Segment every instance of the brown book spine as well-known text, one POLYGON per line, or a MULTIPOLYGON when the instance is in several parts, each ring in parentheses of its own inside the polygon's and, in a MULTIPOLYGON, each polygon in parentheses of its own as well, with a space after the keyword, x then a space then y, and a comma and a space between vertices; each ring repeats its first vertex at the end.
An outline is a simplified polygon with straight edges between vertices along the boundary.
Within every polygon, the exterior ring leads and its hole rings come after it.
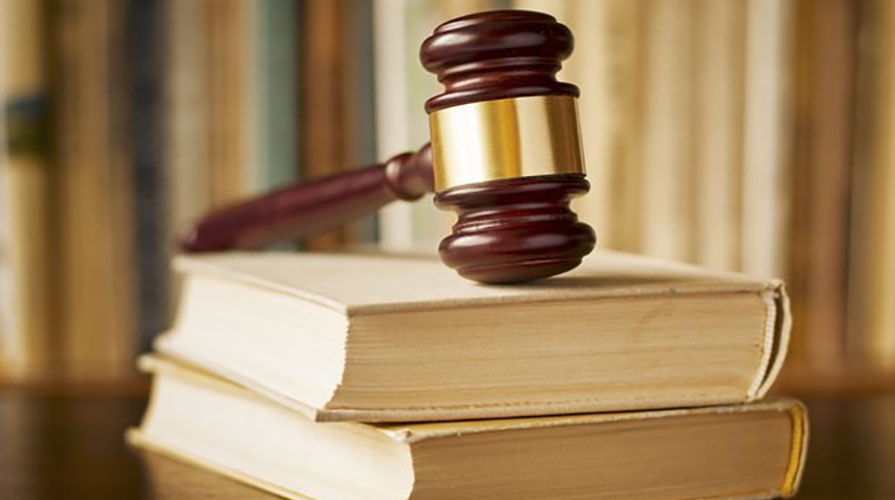
POLYGON ((854 57, 857 46, 855 29, 856 4, 847 0, 801 0, 799 4, 796 25, 796 64, 794 68, 794 115, 792 204, 789 240, 788 282, 793 295, 794 331, 793 361, 812 371, 838 369, 842 364, 844 355, 848 232, 849 189, 852 158, 852 127, 854 111, 854 57))
POLYGON ((132 361, 135 351, 135 271, 133 261, 133 183, 128 131, 127 98, 125 81, 124 4, 116 0, 63 0, 58 3, 57 84, 58 88, 56 133, 61 194, 59 211, 55 214, 61 226, 61 270, 57 282, 62 294, 59 324, 64 361, 62 369, 71 380, 109 379, 133 373, 132 361))
POLYGON ((247 160, 249 156, 248 146, 247 85, 248 58, 247 27, 245 12, 248 3, 241 0, 218 0, 206 3, 207 41, 206 45, 208 108, 208 125, 209 143, 208 158, 210 173, 212 204, 218 206, 231 202, 248 194, 249 180, 247 160))
MULTIPOLYGON (((343 97, 343 59, 345 48, 343 32, 343 2, 334 2, 330 0, 308 0, 302 4, 301 21, 301 77, 302 99, 301 134, 301 178, 311 180, 339 172, 347 166, 344 102, 343 97)), ((305 241, 308 250, 328 250, 346 244, 347 230, 343 227, 305 241)))
POLYGON ((852 193, 849 259, 847 356, 857 365, 879 371, 895 372, 895 291, 895 174, 895 143, 891 138, 895 130, 895 52, 895 5, 885 0, 869 0, 860 4, 858 27, 860 39, 858 65, 855 161, 852 176, 852 193))

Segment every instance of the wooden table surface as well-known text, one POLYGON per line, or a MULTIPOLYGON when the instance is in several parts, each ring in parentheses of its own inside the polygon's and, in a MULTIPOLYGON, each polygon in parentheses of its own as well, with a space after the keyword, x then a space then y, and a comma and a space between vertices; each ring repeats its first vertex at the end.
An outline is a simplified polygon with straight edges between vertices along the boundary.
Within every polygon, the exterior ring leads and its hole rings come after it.
MULTIPOLYGON (((125 429, 138 423, 146 402, 137 396, 87 395, 37 395, 33 391, 0 391, 0 500, 32 499, 199 499, 270 499, 275 498, 237 483, 149 453, 134 450, 125 445, 122 436, 125 429)), ((806 398, 811 422, 808 462, 799 499, 895 499, 895 394, 806 398)))

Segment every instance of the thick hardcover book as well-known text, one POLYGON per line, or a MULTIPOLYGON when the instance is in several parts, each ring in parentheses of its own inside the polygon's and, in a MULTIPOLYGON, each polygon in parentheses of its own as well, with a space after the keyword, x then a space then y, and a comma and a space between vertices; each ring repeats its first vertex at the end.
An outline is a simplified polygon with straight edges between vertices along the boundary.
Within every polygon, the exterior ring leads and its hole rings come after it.
POLYGON ((184 460, 290 498, 379 500, 468 498, 485 499, 598 499, 768 498, 793 495, 798 487, 806 447, 808 428, 804 406, 793 400, 783 400, 710 408, 415 424, 373 425, 350 422, 316 424, 299 413, 222 380, 155 359, 144 359, 146 367, 156 372, 152 399, 140 429, 127 433, 131 443, 184 460))
POLYGON ((235 253, 178 258, 176 268, 184 274, 185 286, 176 325, 155 344, 159 351, 271 396, 317 420, 422 421, 610 411, 738 403, 760 399, 774 381, 785 356, 790 328, 788 301, 780 281, 758 281, 739 275, 620 253, 597 252, 579 268, 562 276, 522 286, 487 286, 462 280, 435 258, 281 253, 235 253))

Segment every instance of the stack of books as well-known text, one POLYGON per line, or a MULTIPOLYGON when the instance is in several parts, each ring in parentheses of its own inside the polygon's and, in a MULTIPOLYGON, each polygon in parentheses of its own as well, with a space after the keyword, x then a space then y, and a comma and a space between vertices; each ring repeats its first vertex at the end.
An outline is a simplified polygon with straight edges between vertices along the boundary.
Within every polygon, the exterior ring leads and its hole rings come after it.
POLYGON ((155 376, 151 400, 140 428, 128 432, 130 442, 292 498, 341 499, 494 498, 613 499, 764 498, 793 495, 799 484, 808 435, 805 407, 791 399, 763 399, 785 359, 791 320, 783 284, 626 254, 598 252, 569 274, 527 285, 487 286, 464 281, 436 260, 426 257, 277 253, 237 253, 178 258, 175 262, 185 281, 175 328, 158 339, 155 354, 143 358, 140 365, 155 376))

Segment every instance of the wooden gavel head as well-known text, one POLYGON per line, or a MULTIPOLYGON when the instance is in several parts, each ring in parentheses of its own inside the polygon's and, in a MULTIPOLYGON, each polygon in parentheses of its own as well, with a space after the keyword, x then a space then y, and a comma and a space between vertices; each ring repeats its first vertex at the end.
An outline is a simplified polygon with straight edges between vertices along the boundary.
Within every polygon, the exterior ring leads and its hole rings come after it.
POLYGON ((485 283, 512 283, 544 278, 573 269, 595 246, 595 233, 569 209, 570 200, 587 192, 576 105, 578 87, 555 79, 563 61, 572 51, 573 39, 569 30, 549 15, 526 11, 494 11, 465 16, 440 25, 423 44, 420 53, 423 66, 438 77, 446 91, 426 101, 426 110, 429 114, 434 175, 435 204, 440 208, 455 210, 459 216, 452 233, 441 242, 439 250, 443 261, 464 277, 485 283))
POLYGON ((436 206, 457 211, 458 221, 439 247, 443 261, 466 278, 487 283, 514 283, 548 277, 574 268, 595 246, 594 232, 569 209, 569 200, 588 191, 580 144, 576 104, 579 89, 554 77, 572 48, 571 32, 549 15, 522 11, 498 11, 470 15, 440 25, 421 47, 422 62, 445 86, 445 92, 430 99, 426 105, 431 127, 431 143, 415 153, 401 153, 383 163, 284 188, 216 210, 203 217, 182 237, 181 248, 188 252, 218 251, 236 248, 248 249, 310 236, 370 212, 395 199, 415 200, 434 188, 436 206))

